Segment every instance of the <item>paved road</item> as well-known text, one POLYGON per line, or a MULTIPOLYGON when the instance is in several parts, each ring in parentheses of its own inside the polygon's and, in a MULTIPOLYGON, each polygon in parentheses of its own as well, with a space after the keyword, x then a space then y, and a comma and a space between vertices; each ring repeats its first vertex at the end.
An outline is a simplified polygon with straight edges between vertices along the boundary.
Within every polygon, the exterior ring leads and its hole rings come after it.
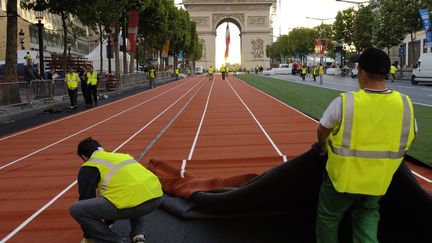
MULTIPOLYGON (((412 99, 414 103, 427 106, 432 107, 432 86, 422 85, 412 85, 409 81, 403 80, 396 80, 394 83, 388 82, 388 87, 408 95, 412 99)), ((333 76, 326 75, 324 78, 324 83, 322 86, 327 88, 339 90, 343 91, 358 90, 358 80, 350 77, 333 76)), ((319 81, 315 82, 312 81, 312 78, 306 78, 306 81, 302 81, 300 76, 284 75, 275 75, 270 77, 277 78, 283 80, 307 84, 307 85, 320 86, 319 81)), ((316 79, 319 80, 319 78, 316 79)))

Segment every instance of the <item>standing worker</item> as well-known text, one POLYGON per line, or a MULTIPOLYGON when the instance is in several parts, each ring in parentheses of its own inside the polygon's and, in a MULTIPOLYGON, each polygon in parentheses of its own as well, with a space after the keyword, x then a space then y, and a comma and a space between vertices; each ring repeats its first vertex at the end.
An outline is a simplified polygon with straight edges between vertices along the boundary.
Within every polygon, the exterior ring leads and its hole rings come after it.
POLYGON ((213 80, 213 69, 211 65, 208 69, 208 74, 209 80, 213 80))
POLYGON ((77 91, 78 86, 79 78, 77 73, 72 70, 72 68, 69 68, 69 70, 65 78, 65 82, 67 86, 70 100, 70 108, 73 109, 77 109, 77 101, 78 89, 77 91))
POLYGON ((400 165, 415 136, 415 121, 413 107, 409 97, 393 90, 386 88, 386 79, 390 66, 390 60, 386 53, 378 49, 369 48, 360 56, 358 76, 360 91, 343 93, 330 104, 324 113, 317 130, 318 145, 323 152, 329 151, 326 170, 319 194, 316 223, 316 234, 318 243, 338 243, 338 231, 339 223, 347 210, 351 210, 354 243, 378 243, 377 236, 379 217, 379 201, 386 192, 392 180, 394 174, 400 165))
POLYGON ((222 75, 222 79, 225 80, 226 74, 225 70, 225 66, 223 64, 220 69, 221 75, 222 75))
POLYGON ((316 81, 316 77, 318 72, 318 69, 316 65, 315 64, 312 68, 313 81, 316 81))
POLYGON ((151 66, 149 72, 149 83, 151 88, 154 88, 155 86, 155 70, 153 66, 151 66))
POLYGON ((319 67, 320 84, 322 85, 323 83, 323 76, 325 72, 323 65, 324 64, 320 64, 319 67))
POLYGON ((32 60, 32 54, 29 52, 27 52, 24 58, 28 61, 28 60, 32 60))
POLYGON ((89 88, 87 84, 87 67, 85 66, 83 66, 81 70, 80 76, 81 82, 81 87, 82 93, 85 101, 85 105, 86 107, 90 107, 93 105, 91 105, 92 103, 90 95, 89 88))
POLYGON ((158 177, 148 170, 131 156, 127 154, 105 152, 99 142, 91 138, 87 138, 79 143, 77 150, 77 154, 84 162, 79 170, 78 179, 79 201, 74 203, 69 210, 71 215, 81 226, 85 239, 81 242, 91 242, 92 239, 96 242, 123 242, 121 237, 112 231, 108 224, 120 219, 129 219, 131 226, 131 237, 133 243, 143 243, 145 239, 144 234, 144 215, 156 210, 160 205, 163 192, 158 177))
POLYGON ((303 65, 301 71, 301 76, 303 81, 305 81, 305 80, 307 73, 307 69, 306 65, 303 65))
POLYGON ((395 82, 394 81, 396 78, 396 71, 397 71, 395 63, 394 65, 393 63, 390 67, 390 72, 389 72, 391 80, 391 82, 395 82))
POLYGON ((88 94, 90 102, 89 103, 90 107, 92 104, 92 96, 94 100, 94 106, 97 106, 98 99, 97 92, 98 77, 97 72, 96 73, 93 69, 93 66, 90 65, 89 67, 89 71, 87 73, 87 78, 88 94))
POLYGON ((179 79, 180 69, 178 68, 176 68, 175 71, 176 80, 178 80, 179 79))

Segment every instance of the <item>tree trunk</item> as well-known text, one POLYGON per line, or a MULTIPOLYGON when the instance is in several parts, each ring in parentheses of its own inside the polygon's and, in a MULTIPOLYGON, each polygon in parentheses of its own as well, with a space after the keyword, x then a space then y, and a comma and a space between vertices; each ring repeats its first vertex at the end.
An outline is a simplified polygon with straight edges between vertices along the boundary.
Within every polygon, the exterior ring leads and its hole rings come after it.
MULTIPOLYGON (((7 0, 7 37, 6 50, 5 73, 5 82, 17 82, 17 69, 16 71, 17 63, 17 4, 17 0, 7 0)), ((19 94, 19 85, 2 85, 0 89, 2 93, 1 94, 0 104, 3 105, 18 103, 22 103, 19 94)))
MULTIPOLYGON (((126 50, 126 35, 127 31, 126 22, 126 18, 125 16, 123 19, 122 33, 122 37, 123 55, 123 73, 126 74, 128 73, 127 53, 126 50)), ((125 15, 126 16, 126 12, 125 15)))
MULTIPOLYGON (((68 44, 68 32, 67 28, 66 19, 67 18, 65 13, 63 12, 61 12, 62 26, 63 27, 64 41, 63 59, 63 73, 65 76, 67 72, 67 68, 71 68, 69 67, 67 67, 66 64, 67 64, 66 59, 68 44)), ((71 65, 70 61, 69 64, 70 65, 71 65)))
POLYGON ((135 62, 135 55, 134 53, 130 53, 130 58, 129 69, 129 73, 134 73, 135 65, 133 64, 135 64, 134 60, 135 62))
MULTIPOLYGON (((103 25, 99 24, 99 33, 100 49, 100 73, 103 73, 103 47, 104 49, 103 42, 103 33, 102 26, 103 25)), ((107 53, 107 58, 109 54, 110 53, 107 53)))
POLYGON ((414 46, 414 39, 413 32, 410 33, 411 41, 411 59, 412 57, 411 62, 413 68, 415 64, 414 60, 415 62, 414 57, 415 53, 414 46))
POLYGON ((115 34, 113 40, 114 40, 114 44, 115 58, 115 66, 116 70, 115 72, 116 76, 120 76, 120 54, 118 42, 119 30, 119 25, 117 24, 115 28, 115 34))

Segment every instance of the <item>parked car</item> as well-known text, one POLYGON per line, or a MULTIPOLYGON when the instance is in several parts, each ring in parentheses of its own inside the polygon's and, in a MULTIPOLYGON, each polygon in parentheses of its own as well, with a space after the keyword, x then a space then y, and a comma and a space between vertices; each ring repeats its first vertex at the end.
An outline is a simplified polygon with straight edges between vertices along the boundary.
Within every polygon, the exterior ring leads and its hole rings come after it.
POLYGON ((412 72, 411 82, 413 85, 417 85, 419 83, 423 83, 432 82, 432 53, 423 53, 420 58, 418 62, 414 67, 413 71, 412 72))
POLYGON ((203 67, 202 66, 199 66, 195 67, 195 74, 203 74, 203 67))

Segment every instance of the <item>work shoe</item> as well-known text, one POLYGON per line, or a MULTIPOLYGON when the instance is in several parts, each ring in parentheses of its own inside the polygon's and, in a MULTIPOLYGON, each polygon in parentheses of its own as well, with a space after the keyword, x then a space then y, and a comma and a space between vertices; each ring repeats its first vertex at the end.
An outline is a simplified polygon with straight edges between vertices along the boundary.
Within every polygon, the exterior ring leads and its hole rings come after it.
POLYGON ((143 234, 138 234, 140 235, 136 235, 133 237, 133 241, 131 242, 136 243, 143 243, 145 242, 145 238, 143 234))
POLYGON ((88 238, 83 238, 81 242, 79 243, 94 243, 94 241, 92 239, 88 238))

